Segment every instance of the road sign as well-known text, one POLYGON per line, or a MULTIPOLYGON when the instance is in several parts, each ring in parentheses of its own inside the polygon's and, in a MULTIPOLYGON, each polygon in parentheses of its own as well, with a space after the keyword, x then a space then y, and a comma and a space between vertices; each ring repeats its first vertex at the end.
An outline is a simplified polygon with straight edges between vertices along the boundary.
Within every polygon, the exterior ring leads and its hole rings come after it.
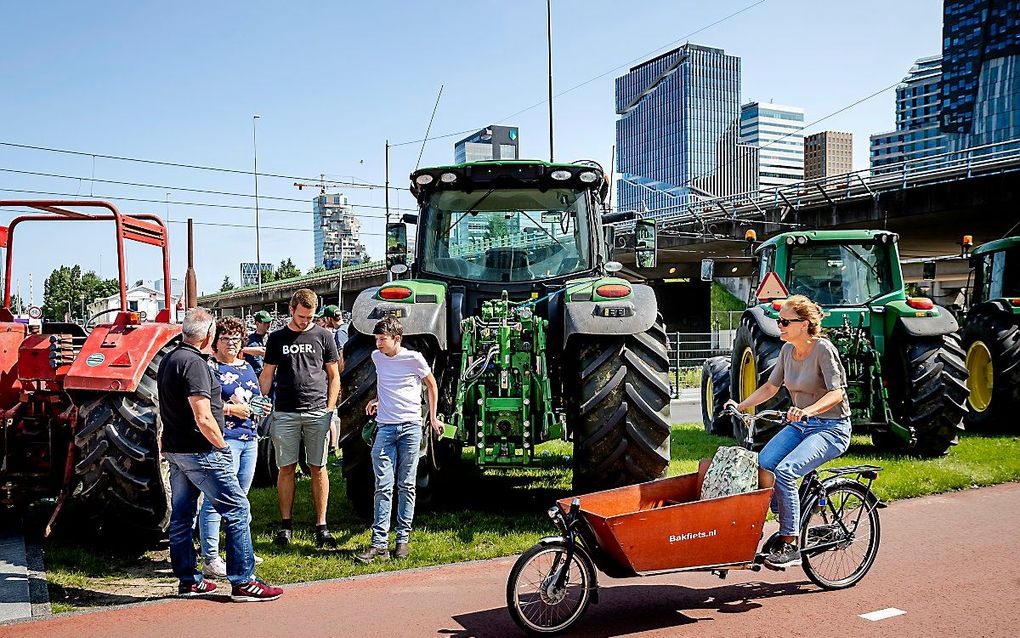
POLYGON ((770 271, 765 276, 759 285, 754 296, 761 302, 763 302, 775 299, 784 299, 789 296, 789 292, 779 278, 776 272, 770 271))
POLYGON ((41 308, 37 306, 31 306, 28 310, 28 314, 30 318, 35 319, 39 319, 43 317, 43 312, 41 308))

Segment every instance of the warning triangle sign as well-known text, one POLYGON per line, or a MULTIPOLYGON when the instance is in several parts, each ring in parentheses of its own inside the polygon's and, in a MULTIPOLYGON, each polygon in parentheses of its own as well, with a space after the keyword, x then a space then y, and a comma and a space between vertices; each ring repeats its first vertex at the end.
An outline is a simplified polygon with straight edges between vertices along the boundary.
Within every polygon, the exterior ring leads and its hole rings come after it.
POLYGON ((764 302, 776 299, 784 299, 789 296, 789 292, 779 278, 776 272, 770 271, 765 276, 759 285, 756 291, 755 296, 760 302, 764 302))

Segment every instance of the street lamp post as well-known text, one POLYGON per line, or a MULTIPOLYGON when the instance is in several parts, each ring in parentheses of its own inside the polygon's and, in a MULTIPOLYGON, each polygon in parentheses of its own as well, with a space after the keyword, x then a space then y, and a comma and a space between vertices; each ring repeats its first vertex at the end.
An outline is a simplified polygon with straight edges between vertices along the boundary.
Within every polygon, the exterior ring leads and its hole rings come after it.
POLYGON ((253 117, 253 147, 254 169, 255 205, 256 254, 256 263, 258 291, 261 292, 262 288, 262 276, 260 248, 259 198, 258 193, 257 143, 256 124, 261 115, 255 114, 253 117))

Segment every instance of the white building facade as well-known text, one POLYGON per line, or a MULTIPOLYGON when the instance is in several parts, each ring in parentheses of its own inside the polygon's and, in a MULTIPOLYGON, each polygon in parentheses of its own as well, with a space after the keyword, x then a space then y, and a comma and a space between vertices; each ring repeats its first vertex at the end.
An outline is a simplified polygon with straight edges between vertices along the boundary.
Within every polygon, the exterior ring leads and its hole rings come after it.
POLYGON ((750 102, 741 106, 740 125, 740 144, 758 147, 758 190, 773 189, 804 181, 804 110, 798 107, 756 102, 750 102))
POLYGON ((313 227, 315 266, 323 266, 329 270, 339 268, 342 260, 344 264, 359 264, 367 259, 366 250, 360 239, 361 221, 357 218, 345 195, 336 193, 322 193, 313 200, 313 227))

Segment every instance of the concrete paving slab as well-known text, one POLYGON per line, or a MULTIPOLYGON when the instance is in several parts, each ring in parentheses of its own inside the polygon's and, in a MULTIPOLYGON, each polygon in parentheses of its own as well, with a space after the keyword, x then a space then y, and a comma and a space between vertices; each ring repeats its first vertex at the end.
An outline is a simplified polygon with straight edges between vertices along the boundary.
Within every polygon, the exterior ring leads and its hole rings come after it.
POLYGON ((32 608, 30 594, 26 551, 23 536, 14 532, 0 532, 0 622, 32 617, 32 608))

